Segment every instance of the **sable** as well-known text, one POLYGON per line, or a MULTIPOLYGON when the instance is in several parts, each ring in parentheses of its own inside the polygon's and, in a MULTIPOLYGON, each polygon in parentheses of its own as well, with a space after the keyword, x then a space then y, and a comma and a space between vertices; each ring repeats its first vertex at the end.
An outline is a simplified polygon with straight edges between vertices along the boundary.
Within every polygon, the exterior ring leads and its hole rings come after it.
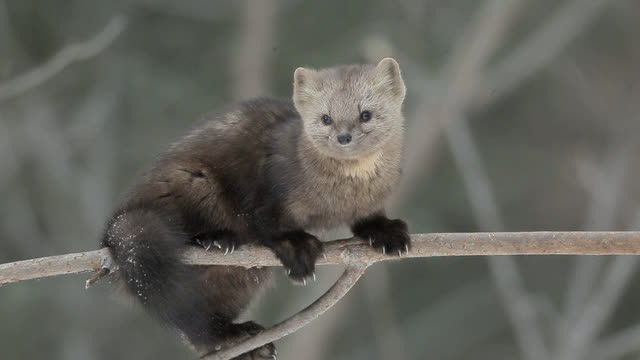
MULTIPOLYGON (((347 224, 355 235, 364 238, 380 253, 398 256, 410 250, 410 239, 406 224, 400 220, 390 220, 384 215, 383 204, 399 178, 404 122, 401 110, 406 90, 398 66, 394 59, 385 59, 376 65, 349 65, 320 70, 299 68, 295 71, 293 102, 273 99, 255 99, 230 106, 207 117, 201 124, 160 154, 126 196, 107 224, 101 244, 108 247, 119 269, 118 274, 132 294, 156 316, 180 331, 199 353, 208 354, 222 351, 264 330, 255 322, 233 323, 269 279, 270 271, 266 268, 248 268, 229 266, 195 266, 184 263, 183 256, 190 247, 218 248, 229 254, 243 244, 257 244, 268 247, 283 264, 291 280, 304 283, 315 275, 316 260, 323 255, 323 245, 311 232, 347 224)), ((238 359, 272 358, 276 348, 270 343, 242 355, 238 359)))

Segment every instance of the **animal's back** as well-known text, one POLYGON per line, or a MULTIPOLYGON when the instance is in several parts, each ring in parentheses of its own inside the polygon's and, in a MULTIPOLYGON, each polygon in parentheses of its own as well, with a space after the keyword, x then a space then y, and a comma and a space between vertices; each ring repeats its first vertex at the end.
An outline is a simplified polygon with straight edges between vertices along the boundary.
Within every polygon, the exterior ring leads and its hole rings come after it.
MULTIPOLYGON (((265 163, 274 139, 284 133, 299 131, 300 119, 291 102, 268 99, 258 99, 231 106, 209 116, 202 124, 174 143, 153 162, 127 196, 109 223, 102 244, 110 248, 121 270, 121 276, 133 294, 160 317, 182 331, 194 346, 204 353, 233 338, 246 336, 260 329, 254 322, 238 324, 231 323, 250 303, 255 294, 269 278, 269 268, 251 268, 214 266, 197 267, 181 264, 180 255, 189 244, 204 244, 210 236, 216 237, 215 244, 210 238, 207 247, 217 246, 228 250, 247 241, 247 214, 242 211, 243 204, 254 202, 263 186, 265 163)), ((269 358, 274 346, 268 345, 256 351, 269 358)))
POLYGON ((215 229, 229 229, 245 234, 244 213, 242 209, 256 201, 255 197, 261 195, 261 189, 266 186, 265 165, 272 153, 274 144, 284 138, 300 132, 301 124, 299 115, 290 101, 271 99, 255 99, 227 107, 206 117, 205 121, 183 137, 169 146, 145 172, 124 201, 124 207, 151 207, 170 213, 180 215, 183 229, 192 236, 215 229))

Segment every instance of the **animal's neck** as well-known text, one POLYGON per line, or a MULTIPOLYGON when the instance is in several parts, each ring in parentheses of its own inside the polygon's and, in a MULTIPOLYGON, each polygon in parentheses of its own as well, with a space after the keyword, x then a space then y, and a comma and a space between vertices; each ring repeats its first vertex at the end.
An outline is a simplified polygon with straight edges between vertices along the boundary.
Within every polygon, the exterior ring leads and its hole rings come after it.
POLYGON ((366 181, 379 176, 390 167, 398 167, 401 155, 401 139, 391 139, 382 147, 374 152, 355 159, 335 159, 324 154, 319 150, 307 139, 301 139, 299 152, 303 171, 309 176, 317 176, 323 174, 366 181))

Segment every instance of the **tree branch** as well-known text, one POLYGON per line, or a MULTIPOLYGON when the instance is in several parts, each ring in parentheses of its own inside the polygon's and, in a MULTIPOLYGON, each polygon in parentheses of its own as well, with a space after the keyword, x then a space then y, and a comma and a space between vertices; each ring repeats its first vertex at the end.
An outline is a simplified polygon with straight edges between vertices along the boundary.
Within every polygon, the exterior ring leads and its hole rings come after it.
MULTIPOLYGON (((451 256, 528 255, 640 255, 640 232, 488 232, 484 233, 446 233, 412 234, 412 248, 409 254, 401 258, 415 258, 451 256)), ((100 271, 110 258, 108 248, 98 250, 26 260, 0 265, 0 286, 21 281, 60 275, 100 271)), ((248 245, 236 250, 233 254, 223 255, 215 250, 207 252, 197 248, 190 249, 184 253, 185 262, 196 265, 225 265, 249 267, 266 266, 281 266, 279 261, 268 248, 254 245, 248 245)), ((317 265, 363 263, 370 265, 377 262, 398 259, 384 255, 373 250, 362 240, 354 238, 325 242, 325 251, 326 259, 319 259, 317 265)))
MULTIPOLYGON (((450 233, 412 234, 412 250, 405 257, 411 258, 449 256, 514 255, 640 255, 640 232, 502 232, 488 233, 450 233)), ((310 306, 290 318, 235 346, 210 356, 210 360, 228 359, 254 348, 276 340, 302 327, 325 312, 344 296, 363 273, 367 267, 377 262, 396 259, 377 252, 360 239, 352 238, 332 241, 325 244, 325 258, 319 260, 317 265, 334 264, 347 264, 347 269, 330 290, 310 306)), ((68 274, 95 272, 99 274, 116 271, 107 248, 97 250, 21 261, 0 265, 0 286, 25 280, 68 274)), ((265 266, 281 266, 279 261, 268 248, 249 244, 226 256, 217 251, 206 251, 194 247, 184 253, 185 262, 196 265, 228 265, 248 267, 265 266)), ((94 276, 87 285, 96 281, 100 276, 94 276)))
POLYGON ((368 265, 363 263, 354 263, 348 265, 343 273, 333 286, 321 297, 313 303, 301 311, 282 322, 230 348, 203 358, 207 360, 225 360, 230 359, 256 348, 279 339, 303 327, 312 321, 332 307, 346 294, 363 274, 368 265))

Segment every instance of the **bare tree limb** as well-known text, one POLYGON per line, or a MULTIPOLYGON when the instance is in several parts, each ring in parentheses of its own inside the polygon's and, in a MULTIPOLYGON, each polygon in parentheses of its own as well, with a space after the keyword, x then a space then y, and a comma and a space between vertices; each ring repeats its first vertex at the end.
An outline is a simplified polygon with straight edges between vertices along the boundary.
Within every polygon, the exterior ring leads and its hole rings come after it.
MULTIPOLYGON (((412 235, 412 248, 408 255, 401 257, 414 258, 452 256, 526 255, 640 255, 640 232, 488 232, 486 233, 437 233, 412 235)), ((19 261, 0 265, 0 286, 16 282, 59 275, 96 272, 102 268, 102 264, 109 255, 108 248, 98 250, 19 261)), ((228 265, 248 267, 267 266, 281 266, 279 261, 268 248, 254 245, 249 245, 236 250, 233 254, 225 255, 216 251, 207 252, 197 248, 190 249, 183 255, 186 263, 201 265, 228 265)), ((373 250, 363 241, 357 238, 350 238, 325 243, 326 259, 319 259, 317 265, 355 263, 360 262, 370 264, 399 258, 386 256, 373 250)))
MULTIPOLYGON (((572 255, 640 255, 640 232, 503 232, 499 233, 440 233, 412 235, 412 250, 406 257, 501 255, 549 255, 553 254, 572 255)), ((368 266, 377 262, 395 259, 376 252, 360 239, 352 238, 328 242, 325 247, 326 259, 320 259, 317 265, 332 264, 347 264, 347 270, 328 292, 307 308, 281 323, 233 347, 215 354, 211 359, 227 359, 280 338, 302 327, 327 310, 346 294, 368 266)), ((115 270, 110 264, 111 259, 108 248, 93 251, 27 260, 0 265, 0 286, 20 281, 59 275, 89 272, 105 273, 105 269, 115 270)), ((201 265, 231 265, 248 267, 265 266, 280 266, 279 260, 266 248, 253 245, 248 245, 227 256, 217 252, 209 252, 196 248, 190 249, 184 253, 184 262, 201 265)), ((627 278, 630 261, 622 261, 620 267, 615 267, 609 276, 613 287, 620 283, 615 277, 627 278)), ((597 298, 589 308, 599 319, 597 306, 609 300, 597 298)), ((610 293, 621 294, 615 288, 610 293)), ((95 282, 95 277, 89 280, 95 282)))
POLYGON ((14 78, 0 84, 0 101, 14 97, 42 84, 73 63, 90 59, 96 56, 109 46, 126 28, 126 19, 122 16, 118 16, 111 20, 103 30, 92 38, 84 42, 80 43, 67 45, 54 56, 54 57, 44 64, 14 78))
POLYGON ((207 360, 224 360, 231 359, 248 351, 279 339, 301 328, 325 312, 338 302, 352 287, 363 274, 368 265, 363 263, 349 263, 344 272, 332 287, 321 297, 306 308, 282 322, 228 349, 224 349, 219 352, 205 358, 207 360))

